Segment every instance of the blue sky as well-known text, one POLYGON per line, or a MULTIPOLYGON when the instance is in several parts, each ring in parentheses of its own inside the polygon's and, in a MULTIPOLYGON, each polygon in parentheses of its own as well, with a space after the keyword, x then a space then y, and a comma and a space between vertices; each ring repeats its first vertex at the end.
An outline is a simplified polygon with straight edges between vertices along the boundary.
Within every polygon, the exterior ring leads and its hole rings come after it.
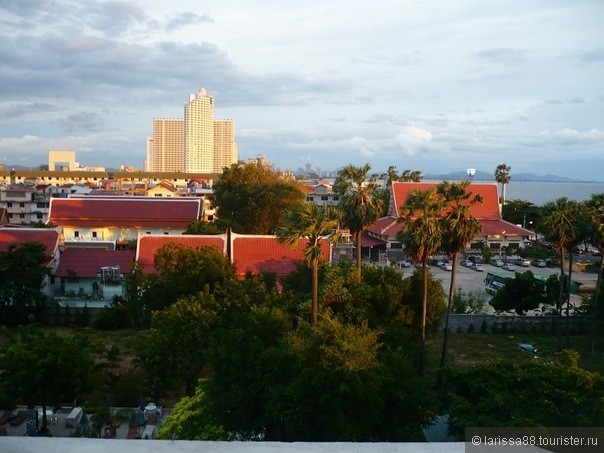
POLYGON ((393 165, 433 174, 473 168, 491 172, 504 161, 513 171, 604 180, 604 4, 601 0, 443 1, 374 0, 370 2, 265 0, 181 1, 108 1, 0 0, 0 164, 38 165, 46 163, 48 149, 75 149, 80 164, 111 167, 126 164, 141 167, 153 117, 181 117, 189 94, 203 88, 214 94, 217 118, 233 118, 241 159, 265 154, 277 168, 295 169, 309 162, 324 169, 369 162, 377 172, 393 165))

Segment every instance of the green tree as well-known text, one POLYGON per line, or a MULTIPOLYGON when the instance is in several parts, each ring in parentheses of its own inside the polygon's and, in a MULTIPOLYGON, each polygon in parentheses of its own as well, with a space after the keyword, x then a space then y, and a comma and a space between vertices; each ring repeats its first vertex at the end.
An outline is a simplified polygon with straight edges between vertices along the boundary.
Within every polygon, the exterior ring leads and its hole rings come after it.
POLYGON ((60 336, 53 332, 46 334, 35 325, 21 326, 16 334, 10 334, 5 329, 6 341, 0 355, 0 380, 9 398, 15 398, 30 407, 40 404, 43 408, 42 430, 45 431, 47 426, 46 409, 48 405, 58 406, 61 402, 72 401, 90 391, 92 379, 93 365, 88 342, 81 337, 69 336, 60 336))
POLYGON ((0 251, 0 323, 11 325, 25 323, 29 314, 36 314, 45 305, 47 298, 43 291, 46 277, 50 275, 50 271, 46 265, 49 260, 45 246, 39 242, 27 242, 20 245, 10 245, 6 251, 0 251))
POLYGON ((459 183, 451 183, 446 181, 439 185, 437 189, 447 205, 446 213, 443 221, 442 240, 442 248, 452 259, 452 269, 447 308, 446 312, 442 348, 437 383, 438 388, 442 385, 442 371, 446 362, 449 317, 455 293, 455 285, 458 263, 458 255, 473 241, 474 237, 482 231, 482 224, 471 214, 471 209, 474 204, 483 202, 482 196, 474 194, 468 190, 471 181, 463 180, 459 183))
POLYGON ((277 397, 272 403, 274 416, 282 419, 275 434, 278 439, 286 441, 367 441, 380 422, 382 402, 379 394, 381 386, 380 367, 378 352, 381 346, 378 341, 379 332, 370 330, 365 324, 360 326, 344 324, 326 311, 315 327, 300 323, 299 328, 285 335, 285 349, 294 369, 290 379, 283 381, 276 391, 277 397))
POLYGON ((519 315, 524 315, 529 310, 537 309, 541 304, 549 303, 545 294, 543 285, 535 280, 534 275, 530 270, 523 273, 516 272, 514 279, 508 277, 505 281, 504 287, 499 290, 493 297, 490 302, 496 311, 504 311, 513 310, 519 315))
POLYGON ((502 208, 502 218, 510 223, 534 230, 539 223, 541 208, 533 203, 529 201, 518 199, 514 199, 510 200, 507 200, 505 204, 502 208))
POLYGON ((209 344, 209 340, 219 312, 215 298, 207 292, 201 292, 196 295, 181 299, 163 310, 154 312, 152 318, 152 334, 155 338, 154 343, 158 346, 157 353, 162 356, 169 364, 169 372, 172 377, 185 384, 185 394, 190 397, 193 392, 193 387, 199 378, 202 369, 206 362, 205 354, 209 344))
POLYGON ((216 223, 203 220, 197 220, 189 223, 186 230, 184 234, 191 235, 215 235, 220 234, 224 231, 221 231, 216 223))
POLYGON ((316 325, 318 312, 318 292, 319 288, 318 275, 319 263, 325 259, 320 241, 329 240, 336 243, 338 239, 339 214, 336 210, 312 204, 303 204, 296 209, 285 214, 282 224, 278 227, 276 232, 278 239, 294 248, 298 247, 300 238, 307 240, 307 245, 303 252, 304 258, 308 267, 312 269, 312 290, 311 323, 316 325))
POLYGON ((152 310, 158 310, 170 305, 183 296, 191 295, 205 290, 206 284, 212 293, 218 285, 223 285, 234 278, 233 266, 221 252, 212 247, 206 247, 194 248, 175 243, 168 243, 159 249, 154 258, 154 266, 158 273, 149 277, 146 282, 146 287, 142 296, 147 314, 152 310))
POLYGON ((401 174, 398 180, 398 181, 407 182, 420 182, 422 178, 421 171, 414 171, 407 169, 401 173, 401 174))
POLYGON ((575 351, 563 350, 552 363, 534 360, 522 363, 508 360, 481 363, 471 367, 450 368, 446 372, 446 386, 448 393, 448 409, 450 416, 450 429, 462 436, 465 427, 544 426, 542 427, 601 426, 604 415, 603 381, 601 374, 586 371, 578 366, 579 355, 575 351))
POLYGON ((268 167, 253 164, 243 165, 234 164, 223 172, 220 178, 214 186, 214 203, 217 209, 217 215, 221 221, 230 225, 237 232, 251 234, 272 234, 281 222, 285 212, 294 209, 305 199, 300 186, 294 182, 286 181, 268 167))
POLYGON ((410 192, 405 202, 401 207, 399 222, 403 223, 403 227, 397 235, 397 239, 402 243, 406 253, 415 260, 422 263, 423 295, 421 342, 419 364, 419 372, 422 377, 425 372, 425 350, 426 328, 426 316, 428 300, 428 258, 438 251, 442 243, 442 219, 441 214, 445 207, 445 202, 435 188, 424 191, 417 189, 410 192))
POLYGON ((424 278, 423 269, 418 269, 410 276, 403 279, 402 292, 403 307, 408 307, 409 312, 406 324, 410 326, 415 330, 421 330, 424 335, 426 330, 431 331, 435 331, 442 319, 446 311, 446 295, 440 280, 435 279, 431 272, 428 271, 426 275, 427 282, 427 290, 424 314, 424 278))
POLYGON ((561 349, 562 338, 561 334, 562 318, 562 309, 566 296, 567 288, 564 287, 565 280, 565 254, 570 251, 577 240, 577 233, 575 225, 575 217, 577 213, 577 203, 569 201, 565 196, 552 202, 546 203, 543 207, 543 214, 541 228, 545 237, 560 253, 560 285, 559 300, 557 305, 557 309, 559 318, 558 333, 559 346, 561 349))
POLYGON ((503 206, 505 205, 506 195, 506 187, 509 182, 511 178, 510 173, 511 167, 504 163, 497 166, 494 174, 496 183, 501 184, 502 189, 501 204, 503 206))
POLYGON ((383 210, 383 200, 376 196, 377 184, 373 181, 367 181, 367 174, 371 168, 368 163, 361 167, 349 165, 340 170, 334 183, 334 187, 341 197, 338 206, 342 213, 342 223, 355 236, 356 247, 357 281, 361 282, 362 258, 362 251, 361 240, 364 229, 377 221, 383 210))
POLYGON ((596 288, 593 299, 593 310, 590 328, 590 341, 592 345, 592 352, 595 352, 595 346, 597 319, 599 316, 599 302, 603 292, 602 283, 604 268, 604 193, 592 194, 591 198, 587 202, 587 206, 590 214, 589 218, 591 222, 591 227, 590 242, 600 251, 600 258, 597 275, 596 288))
POLYGON ((203 385, 198 385, 195 390, 195 394, 191 396, 186 396, 181 399, 175 404, 168 417, 163 421, 162 426, 156 438, 164 440, 178 439, 183 440, 213 441, 228 440, 228 435, 224 428, 217 423, 207 409, 207 398, 206 398, 203 385))

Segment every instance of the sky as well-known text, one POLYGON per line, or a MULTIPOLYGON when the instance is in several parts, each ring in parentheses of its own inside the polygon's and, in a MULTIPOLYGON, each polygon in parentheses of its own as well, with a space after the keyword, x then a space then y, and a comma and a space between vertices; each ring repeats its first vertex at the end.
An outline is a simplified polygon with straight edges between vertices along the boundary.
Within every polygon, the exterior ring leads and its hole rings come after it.
POLYGON ((240 159, 265 155, 276 168, 294 170, 307 164, 331 171, 347 164, 370 164, 377 174, 391 166, 436 175, 470 168, 493 173, 497 164, 506 163, 513 173, 547 174, 604 181, 604 2, 600 0, 413 0, 354 2, 347 0, 223 0, 219 1, 139 0, 0 0, 0 164, 36 167, 48 163, 47 152, 52 149, 76 150, 80 165, 114 167, 131 165, 142 168, 154 117, 182 118, 188 97, 203 87, 214 96, 216 118, 234 119, 240 159))

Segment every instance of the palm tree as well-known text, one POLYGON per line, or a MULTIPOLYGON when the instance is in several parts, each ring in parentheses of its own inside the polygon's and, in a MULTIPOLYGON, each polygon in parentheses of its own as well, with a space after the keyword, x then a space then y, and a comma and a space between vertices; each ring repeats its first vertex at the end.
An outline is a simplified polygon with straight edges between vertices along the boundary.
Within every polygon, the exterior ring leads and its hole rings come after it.
POLYGON ((571 247, 576 241, 576 232, 574 223, 574 219, 576 210, 576 203, 569 201, 565 196, 552 202, 546 203, 543 207, 544 216, 542 222, 542 228, 545 237, 560 253, 560 275, 559 298, 557 305, 559 320, 557 332, 558 336, 559 348, 561 348, 562 340, 561 334, 562 316, 562 308, 565 298, 565 255, 567 250, 572 251, 571 247))
POLYGON ((586 204, 589 210, 592 224, 590 239, 591 244, 595 246, 600 251, 601 257, 597 277, 596 290, 594 295, 593 310, 590 328, 590 341, 592 348, 592 353, 595 353, 595 344, 596 322, 598 315, 598 309, 600 294, 602 291, 602 282, 604 267, 604 193, 593 194, 586 204))
POLYGON ((357 167, 349 165, 340 170, 334 183, 334 187, 341 197, 339 204, 340 211, 342 212, 342 222, 344 227, 348 228, 355 238, 356 246, 357 282, 361 281, 362 258, 361 251, 361 239, 363 230, 377 221, 383 210, 383 199, 377 196, 376 192, 378 188, 377 184, 373 181, 366 181, 368 172, 371 168, 368 163, 361 167, 357 167))
POLYGON ((422 377, 425 373, 425 347, 428 289, 428 269, 427 264, 429 256, 437 252, 441 245, 442 237, 442 213, 445 207, 444 199, 438 193, 435 187, 429 190, 415 189, 409 193, 405 202, 400 209, 401 214, 398 221, 403 223, 403 228, 397 235, 397 239, 402 243, 405 250, 414 260, 422 263, 423 295, 422 312, 421 343, 419 363, 419 372, 422 377))
POLYGON ((506 191, 506 186, 509 182, 511 178, 509 174, 511 167, 504 163, 497 166, 494 174, 496 182, 502 185, 502 189, 501 206, 505 205, 506 191))
POLYGON ((444 367, 446 360, 449 318, 451 311, 452 303, 455 293, 455 283, 458 261, 458 254, 464 250, 477 234, 483 230, 480 223, 471 213, 471 206, 477 203, 482 203, 483 199, 479 194, 475 195, 467 190, 470 184, 469 180, 463 180, 459 183, 450 183, 446 181, 438 186, 437 190, 448 205, 446 215, 443 222, 442 241, 442 249, 451 256, 453 263, 443 337, 443 343, 436 387, 441 387, 444 367))
POLYGON ((318 270, 319 264, 324 258, 320 242, 327 239, 333 242, 337 242, 339 236, 337 232, 340 218, 339 212, 334 209, 309 203, 305 203, 297 209, 285 213, 282 223, 277 229, 276 234, 279 241, 289 245, 293 248, 297 248, 300 238, 307 239, 307 244, 303 252, 307 266, 312 269, 312 293, 311 316, 311 324, 316 326, 318 311, 318 270))

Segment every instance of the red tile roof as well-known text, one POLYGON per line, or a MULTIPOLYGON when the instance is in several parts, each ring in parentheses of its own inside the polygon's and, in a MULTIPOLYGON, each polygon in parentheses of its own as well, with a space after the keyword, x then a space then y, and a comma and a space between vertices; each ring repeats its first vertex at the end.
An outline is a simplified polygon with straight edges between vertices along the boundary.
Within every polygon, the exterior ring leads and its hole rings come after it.
MULTIPOLYGON (((247 271, 256 274, 263 272, 270 272, 280 275, 286 275, 296 269, 297 265, 304 262, 303 251, 306 246, 307 240, 301 238, 298 243, 298 247, 295 250, 288 245, 280 243, 275 236, 245 235, 232 234, 232 244, 231 248, 233 257, 233 262, 236 268, 236 274, 240 277, 245 275, 247 271)), ((326 240, 321 242, 324 260, 331 261, 331 244, 326 240)))
MULTIPOLYGON (((496 183, 471 183, 467 189, 474 194, 480 194, 483 199, 483 203, 477 203, 472 206, 472 214, 479 220, 500 220, 497 186, 496 183)), ((409 193, 415 189, 425 190, 429 190, 439 185, 439 182, 421 182, 417 183, 409 182, 393 182, 391 194, 393 205, 391 205, 389 215, 400 216, 400 208, 404 203, 409 193)))
POLYGON ((366 230, 373 233, 384 236, 395 236, 402 228, 402 224, 398 223, 397 217, 391 216, 387 216, 379 219, 377 221, 374 225, 367 227, 366 230))
POLYGON ((162 247, 168 243, 175 243, 184 245, 189 247, 198 248, 209 246, 214 247, 221 253, 226 254, 226 235, 145 235, 139 237, 136 258, 136 262, 142 266, 144 274, 149 274, 155 272, 154 263, 154 258, 157 251, 162 247))
POLYGON ((121 227, 134 228, 141 227, 180 228, 185 229, 190 222, 199 219, 202 212, 202 205, 200 199, 190 198, 180 198, 114 197, 85 197, 77 198, 51 198, 49 213, 49 222, 61 226, 100 227, 121 227))
POLYGON ((58 247, 59 238, 60 234, 58 229, 31 228, 0 228, 0 251, 6 251, 10 245, 15 244, 19 245, 27 242, 36 241, 45 245, 47 255, 50 261, 54 255, 58 247))
POLYGON ((100 272, 102 267, 110 267, 119 266, 121 273, 126 274, 130 273, 130 263, 134 262, 135 254, 135 250, 117 250, 113 251, 89 250, 66 250, 61 255, 59 265, 55 274, 57 277, 64 277, 75 276, 85 278, 95 278, 100 272))
POLYGON ((482 234, 487 235, 494 235, 517 236, 524 236, 529 237, 534 235, 534 233, 530 231, 503 220, 484 220, 480 222, 482 226, 482 234))

